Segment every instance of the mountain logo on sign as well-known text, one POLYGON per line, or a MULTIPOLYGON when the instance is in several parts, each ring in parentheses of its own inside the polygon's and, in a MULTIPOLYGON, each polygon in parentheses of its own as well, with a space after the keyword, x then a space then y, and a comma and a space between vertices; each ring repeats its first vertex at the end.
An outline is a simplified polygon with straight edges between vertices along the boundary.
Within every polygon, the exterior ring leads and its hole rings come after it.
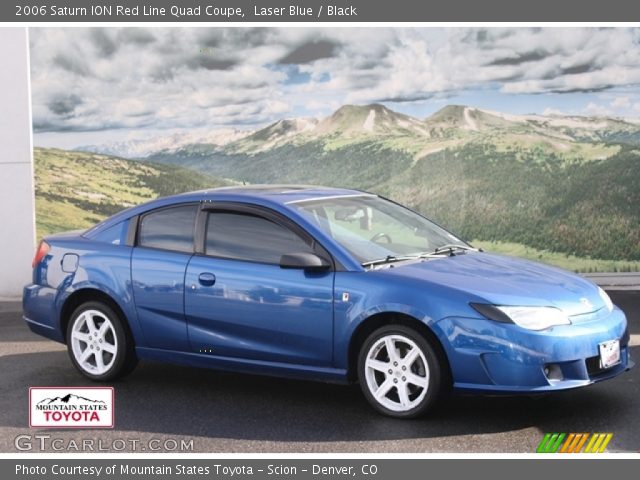
POLYGON ((35 404, 35 409, 43 413, 46 421, 57 422, 100 422, 100 413, 108 409, 106 402, 100 400, 96 400, 74 394, 68 393, 66 395, 53 397, 44 399, 35 404))
POLYGON ((71 405, 75 405, 82 404, 88 402, 98 404, 106 404, 106 402, 99 400, 95 400, 80 396, 69 393, 62 397, 46 398, 37 403, 37 405, 50 405, 54 404, 71 405))

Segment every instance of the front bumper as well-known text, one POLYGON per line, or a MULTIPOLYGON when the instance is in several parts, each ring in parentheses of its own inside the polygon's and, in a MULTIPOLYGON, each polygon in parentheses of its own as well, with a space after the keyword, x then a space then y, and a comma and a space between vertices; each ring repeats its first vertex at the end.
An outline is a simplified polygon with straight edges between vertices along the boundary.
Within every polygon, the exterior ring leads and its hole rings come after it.
POLYGON ((531 331, 512 324, 500 323, 484 319, 451 317, 440 320, 435 326, 441 336, 445 337, 444 345, 450 364, 456 390, 495 393, 534 393, 561 390, 580 387, 617 376, 634 366, 629 354, 629 337, 625 315, 620 309, 615 308, 612 312, 602 311, 584 318, 575 319, 574 324, 558 326, 542 331, 531 331), (619 364, 604 370, 599 367, 599 344, 611 340, 619 340, 621 360, 619 364))

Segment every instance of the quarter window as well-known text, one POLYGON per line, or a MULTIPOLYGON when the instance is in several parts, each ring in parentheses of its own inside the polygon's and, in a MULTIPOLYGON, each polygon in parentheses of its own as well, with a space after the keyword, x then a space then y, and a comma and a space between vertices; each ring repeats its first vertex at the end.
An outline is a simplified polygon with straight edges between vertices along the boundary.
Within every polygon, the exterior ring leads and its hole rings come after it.
POLYGON ((128 221, 124 221, 117 224, 106 229, 99 233, 94 235, 92 238, 95 241, 113 244, 113 245, 117 245, 124 244, 124 240, 126 237, 126 233, 128 226, 128 221))
POLYGON ((195 221, 198 209, 198 205, 184 205, 186 206, 173 207, 152 212, 142 217, 141 223, 139 228, 138 243, 141 246, 189 253, 193 253, 195 221))
POLYGON ((311 247, 291 230, 265 218, 249 214, 224 212, 213 212, 208 215, 206 234, 206 254, 218 257, 273 264, 279 264, 282 254, 293 253, 313 252, 311 247))

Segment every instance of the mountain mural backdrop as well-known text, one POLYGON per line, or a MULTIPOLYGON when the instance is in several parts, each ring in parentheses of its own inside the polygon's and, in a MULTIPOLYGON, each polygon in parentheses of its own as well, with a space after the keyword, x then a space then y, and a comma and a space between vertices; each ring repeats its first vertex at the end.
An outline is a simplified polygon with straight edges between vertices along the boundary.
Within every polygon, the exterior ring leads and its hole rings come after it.
MULTIPOLYGON (((377 104, 361 106, 343 106, 325 119, 304 118, 284 119, 257 131, 219 130, 204 134, 176 134, 168 137, 83 147, 74 154, 44 150, 36 153, 36 180, 45 183, 45 171, 38 173, 38 157, 87 155, 94 163, 135 160, 150 183, 149 169, 156 169, 157 175, 176 176, 179 171, 180 188, 200 187, 204 180, 219 185, 238 183, 299 183, 349 187, 369 190, 408 205, 469 240, 490 249, 542 260, 579 271, 636 271, 640 269, 640 122, 615 118, 529 115, 520 116, 456 105, 447 106, 425 119, 410 117, 377 104)), ((149 196, 172 189, 160 188, 157 181, 149 196)), ((128 182, 135 191, 135 181, 129 177, 128 182)), ((126 173, 134 176, 137 166, 126 173)))

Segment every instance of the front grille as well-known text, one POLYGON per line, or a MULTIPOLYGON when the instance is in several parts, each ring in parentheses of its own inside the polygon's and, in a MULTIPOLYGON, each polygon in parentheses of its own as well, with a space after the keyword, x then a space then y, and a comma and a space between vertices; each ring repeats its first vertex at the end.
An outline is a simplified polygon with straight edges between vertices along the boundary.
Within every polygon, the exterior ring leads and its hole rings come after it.
POLYGON ((602 368, 600 364, 600 356, 591 357, 586 359, 587 374, 591 377, 596 376, 601 374, 605 372, 611 368, 607 369, 602 368))

